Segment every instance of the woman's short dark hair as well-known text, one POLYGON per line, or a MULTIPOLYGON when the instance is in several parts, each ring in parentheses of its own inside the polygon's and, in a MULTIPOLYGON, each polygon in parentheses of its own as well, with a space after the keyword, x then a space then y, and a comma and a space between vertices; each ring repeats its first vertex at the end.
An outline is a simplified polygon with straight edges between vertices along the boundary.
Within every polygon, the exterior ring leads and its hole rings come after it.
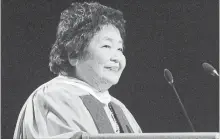
POLYGON ((74 69, 70 64, 68 58, 77 58, 81 56, 83 51, 85 47, 87 47, 90 41, 97 31, 99 31, 103 25, 110 24, 114 26, 118 29, 123 40, 124 40, 125 36, 125 20, 123 19, 123 15, 121 11, 108 7, 102 5, 98 3, 89 3, 83 2, 85 3, 74 3, 68 8, 61 13, 60 20, 59 24, 57 29, 56 40, 52 47, 50 54, 50 61, 49 65, 50 69, 53 73, 58 74, 62 72, 68 73, 74 69))

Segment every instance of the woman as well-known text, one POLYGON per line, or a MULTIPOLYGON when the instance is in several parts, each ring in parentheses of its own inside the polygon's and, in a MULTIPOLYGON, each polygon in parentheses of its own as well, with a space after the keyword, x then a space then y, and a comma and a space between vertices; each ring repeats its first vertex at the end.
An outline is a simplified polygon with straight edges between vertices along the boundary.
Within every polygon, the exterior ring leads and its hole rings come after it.
POLYGON ((125 31, 124 27, 125 21, 121 12, 117 10, 104 6, 98 3, 73 3, 69 8, 62 12, 57 32, 57 38, 52 48, 50 55, 50 70, 59 76, 42 85, 33 92, 24 105, 19 115, 14 135, 14 138, 64 138, 68 139, 73 138, 83 138, 90 134, 115 133, 141 133, 141 129, 131 114, 121 102, 109 94, 108 89, 113 85, 117 84, 126 64, 126 60, 123 51, 124 47, 123 42, 125 35, 125 31))

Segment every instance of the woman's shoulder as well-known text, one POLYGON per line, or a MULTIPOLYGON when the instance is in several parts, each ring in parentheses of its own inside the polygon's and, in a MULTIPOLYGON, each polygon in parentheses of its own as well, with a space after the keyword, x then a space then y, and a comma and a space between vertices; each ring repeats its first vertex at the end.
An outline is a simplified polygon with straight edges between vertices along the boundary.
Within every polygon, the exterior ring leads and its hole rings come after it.
POLYGON ((63 95, 74 97, 72 96, 78 97, 89 94, 87 92, 79 87, 78 87, 77 83, 74 83, 74 81, 70 82, 71 81, 64 79, 66 78, 61 78, 58 76, 43 84, 36 89, 33 93, 37 94, 35 95, 51 96, 55 96, 59 97, 60 95, 65 96, 63 95))

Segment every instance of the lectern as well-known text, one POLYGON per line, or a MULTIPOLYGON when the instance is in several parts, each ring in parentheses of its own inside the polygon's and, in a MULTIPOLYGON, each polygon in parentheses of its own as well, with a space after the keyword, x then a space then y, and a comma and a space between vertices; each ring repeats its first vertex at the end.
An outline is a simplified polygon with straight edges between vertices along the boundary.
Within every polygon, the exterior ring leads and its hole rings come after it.
POLYGON ((92 135, 87 138, 90 139, 219 139, 219 133, 215 132, 183 132, 181 133, 151 133, 133 134, 126 134, 128 133, 120 134, 104 134, 92 135))

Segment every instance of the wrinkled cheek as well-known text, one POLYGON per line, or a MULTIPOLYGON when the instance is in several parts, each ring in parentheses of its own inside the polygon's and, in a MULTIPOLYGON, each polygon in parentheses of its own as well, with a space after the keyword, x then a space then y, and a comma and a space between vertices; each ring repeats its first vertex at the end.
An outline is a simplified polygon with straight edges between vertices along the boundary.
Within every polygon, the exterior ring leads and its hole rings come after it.
POLYGON ((103 63, 102 65, 99 61, 93 60, 91 60, 89 66, 89 70, 92 72, 90 73, 95 75, 94 76, 102 77, 103 75, 103 67, 102 69, 103 65, 103 63))

